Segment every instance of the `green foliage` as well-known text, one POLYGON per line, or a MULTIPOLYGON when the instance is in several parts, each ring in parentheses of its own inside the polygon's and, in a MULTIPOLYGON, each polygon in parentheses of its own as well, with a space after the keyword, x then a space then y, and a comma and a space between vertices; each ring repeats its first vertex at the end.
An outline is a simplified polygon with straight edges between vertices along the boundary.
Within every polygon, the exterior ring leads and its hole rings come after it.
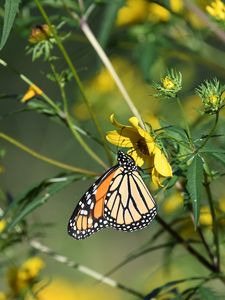
POLYGON ((200 208, 200 204, 202 196, 202 192, 203 174, 203 164, 202 159, 198 156, 200 155, 196 155, 191 162, 190 166, 188 167, 187 174, 187 186, 192 202, 194 217, 195 226, 197 226, 198 225, 200 208))
POLYGON ((8 38, 14 22, 16 15, 18 12, 19 8, 20 0, 5 0, 5 9, 4 18, 4 22, 1 39, 0 44, 0 48, 1 50, 4 46, 8 38))
MULTIPOLYGON (((7 101, 7 110, 11 103, 16 104, 16 110, 1 113, 0 120, 3 124, 11 121, 16 136, 15 124, 20 124, 14 116, 22 118, 26 114, 41 114, 50 123, 56 121, 69 136, 67 143, 73 146, 73 160, 80 165, 85 161, 86 169, 60 162, 37 152, 1 131, 0 138, 35 158, 68 172, 41 180, 25 190, 22 196, 12 195, 11 185, 0 189, 0 250, 3 254, 0 260, 0 271, 9 269, 8 252, 16 260, 17 250, 21 245, 27 253, 33 252, 32 244, 33 238, 48 237, 49 222, 32 220, 36 210, 51 199, 54 210, 54 195, 75 183, 94 178, 112 165, 118 147, 106 144, 105 133, 109 128, 108 117, 113 112, 125 120, 133 114, 139 120, 139 138, 130 149, 142 155, 148 164, 142 176, 148 186, 154 169, 160 182, 152 194, 158 204, 158 215, 149 230, 143 231, 144 245, 139 245, 140 240, 136 238, 132 252, 121 258, 120 243, 125 243, 126 238, 117 241, 118 254, 113 253, 120 263, 107 272, 109 276, 133 261, 145 255, 143 270, 140 263, 130 274, 152 272, 152 261, 157 270, 163 268, 162 285, 150 277, 152 289, 145 287, 145 294, 137 292, 135 287, 126 287, 107 277, 97 275, 95 271, 88 273, 87 269, 56 255, 54 250, 39 250, 50 255, 55 259, 79 270, 105 283, 123 290, 141 299, 196 300, 220 299, 220 287, 211 290, 213 280, 217 280, 224 284, 225 272, 222 258, 224 254, 224 208, 221 200, 225 162, 224 123, 222 113, 224 106, 224 86, 221 79, 203 81, 202 74, 212 74, 217 78, 222 78, 225 69, 224 56, 219 42, 215 42, 215 35, 208 30, 213 27, 197 27, 185 9, 174 11, 170 1, 140 1, 139 10, 125 12, 122 24, 118 24, 118 11, 127 1, 93 0, 79 1, 65 0, 23 1, 20 6, 20 15, 15 19, 21 1, 7 0, 5 5, 3 30, 0 47, 4 47, 15 20, 16 34, 28 44, 22 55, 29 54, 30 64, 26 61, 31 79, 25 76, 25 67, 20 63, 21 70, 15 70, 11 64, 0 58, 0 68, 7 69, 29 86, 24 98, 17 95, 9 77, 10 91, 0 93, 1 105, 7 101), (172 168, 173 176, 166 176, 165 165, 167 161, 172 168), (196 93, 202 101, 203 109, 198 107, 196 93), (154 96, 167 99, 171 101, 156 101, 154 96), (156 3, 164 6, 158 6, 154 15, 153 7, 156 3), (37 83, 32 72, 38 72, 37 83), (146 135, 152 139, 151 143, 145 140, 146 135), (118 86, 121 96, 114 91, 118 86), (103 69, 100 58, 107 67, 103 69), (159 73, 165 75, 159 80, 159 73), (165 172, 159 173, 157 167, 165 172), (200 275, 196 276, 196 268, 200 275)), ((6 148, 5 144, 0 146, 0 159, 6 160, 6 169, 0 166, 1 176, 8 175, 6 148)), ((35 292, 35 279, 29 287, 30 294, 35 292)), ((21 300, 26 300, 26 291, 19 296, 21 300)), ((99 249, 109 250, 106 242, 99 249)), ((59 139, 58 131, 50 139, 59 139)), ((76 202, 80 192, 75 190, 76 202)), ((21 173, 26 174, 26 164, 21 173)), ((120 126, 114 124, 118 133, 120 126)), ((122 125, 121 134, 126 131, 122 125)), ((15 157, 15 170, 18 165, 15 157)), ((68 146, 62 144, 62 150, 68 146)), ((94 251, 90 251, 90 255, 95 255, 94 251)), ((12 300, 8 294, 6 300, 12 300)))

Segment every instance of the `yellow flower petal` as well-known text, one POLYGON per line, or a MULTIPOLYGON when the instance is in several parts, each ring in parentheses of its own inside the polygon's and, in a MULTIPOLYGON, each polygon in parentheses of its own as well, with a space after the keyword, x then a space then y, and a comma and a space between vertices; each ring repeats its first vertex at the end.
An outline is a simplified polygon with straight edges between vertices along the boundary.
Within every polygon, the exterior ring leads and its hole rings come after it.
POLYGON ((163 187, 163 186, 160 181, 160 176, 159 174, 154 167, 152 168, 151 177, 152 181, 155 186, 159 187, 163 187))
POLYGON ((128 127, 127 126, 120 123, 115 119, 115 114, 111 114, 110 116, 110 120, 113 125, 118 128, 121 129, 124 127, 128 127))
POLYGON ((165 156, 161 150, 156 146, 155 148, 154 165, 154 166, 159 174, 162 176, 167 177, 171 177, 172 175, 172 169, 165 156))
POLYGON ((127 154, 131 156, 134 160, 136 165, 140 167, 143 165, 145 161, 144 162, 144 158, 139 151, 133 150, 132 149, 128 151, 127 154))
POLYGON ((31 85, 28 89, 27 92, 26 92, 21 100, 22 103, 24 103, 28 101, 34 97, 34 96, 38 95, 42 95, 43 93, 43 91, 35 85, 31 85))
POLYGON ((139 138, 139 137, 137 133, 133 128, 129 127, 124 127, 119 133, 117 130, 109 131, 107 132, 106 139, 111 143, 117 146, 118 147, 124 147, 128 148, 133 147, 131 148, 136 147, 135 145, 137 142, 139 138))

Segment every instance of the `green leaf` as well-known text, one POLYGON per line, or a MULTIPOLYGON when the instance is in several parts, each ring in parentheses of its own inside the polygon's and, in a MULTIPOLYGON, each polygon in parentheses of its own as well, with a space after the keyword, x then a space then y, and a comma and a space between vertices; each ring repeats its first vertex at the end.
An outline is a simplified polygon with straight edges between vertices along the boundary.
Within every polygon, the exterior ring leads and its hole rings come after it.
POLYGON ((199 155, 196 155, 188 168, 187 173, 187 188, 191 198, 194 215, 194 220, 195 226, 197 226, 199 219, 200 204, 201 198, 202 187, 203 173, 203 164, 201 159, 199 155))
POLYGON ((167 290, 172 287, 189 281, 193 281, 197 280, 197 281, 202 279, 202 277, 192 277, 188 278, 177 280, 172 281, 168 282, 165 284, 161 286, 156 288, 149 293, 149 294, 145 296, 144 300, 150 300, 154 298, 160 294, 163 291, 167 290))
POLYGON ((7 214, 13 210, 12 217, 11 215, 12 222, 8 225, 7 230, 9 231, 13 229, 17 223, 21 221, 29 214, 38 207, 44 204, 51 197, 56 193, 63 189, 70 184, 75 181, 81 180, 86 177, 82 175, 75 174, 73 175, 66 175, 55 178, 45 180, 35 187, 29 191, 23 196, 13 202, 7 210, 7 214))
POLYGON ((212 153, 212 156, 219 161, 224 165, 225 165, 225 154, 217 153, 212 153))
POLYGON ((221 148, 218 148, 214 146, 205 146, 202 150, 201 148, 199 152, 204 153, 221 153, 225 154, 225 150, 221 148))
POLYGON ((2 35, 0 45, 0 50, 3 48, 7 40, 14 22, 15 17, 19 9, 20 0, 6 0, 5 2, 5 6, 4 21, 2 35))
POLYGON ((217 299, 218 300, 223 299, 221 295, 220 297, 216 292, 209 288, 205 287, 200 287, 198 291, 198 293, 200 297, 200 299, 209 300, 213 300, 217 299))

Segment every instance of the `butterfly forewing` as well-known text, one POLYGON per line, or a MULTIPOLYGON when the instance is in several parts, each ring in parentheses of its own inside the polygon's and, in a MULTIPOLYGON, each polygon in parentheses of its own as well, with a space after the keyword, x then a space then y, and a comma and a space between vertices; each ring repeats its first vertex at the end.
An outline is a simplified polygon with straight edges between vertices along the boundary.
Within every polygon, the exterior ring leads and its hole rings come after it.
POLYGON ((102 175, 89 189, 84 195, 79 202, 76 207, 69 221, 68 226, 68 233, 76 239, 83 239, 89 236, 100 229, 104 227, 108 227, 108 222, 104 218, 104 203, 105 197, 107 193, 108 188, 114 173, 118 166, 114 166, 102 175))

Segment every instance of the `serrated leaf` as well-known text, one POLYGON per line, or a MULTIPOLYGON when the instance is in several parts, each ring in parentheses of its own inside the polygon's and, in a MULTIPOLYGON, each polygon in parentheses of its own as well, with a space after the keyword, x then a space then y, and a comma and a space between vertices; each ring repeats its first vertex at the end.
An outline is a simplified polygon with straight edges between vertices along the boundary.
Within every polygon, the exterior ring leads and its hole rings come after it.
POLYGON ((203 164, 201 158, 197 155, 196 155, 188 168, 187 173, 187 188, 191 198, 194 216, 194 221, 196 227, 198 225, 200 208, 201 195, 202 191, 203 170, 203 164))
POLYGON ((52 179, 45 180, 35 187, 29 191, 26 195, 19 199, 13 202, 7 210, 7 213, 13 210, 12 221, 7 228, 8 231, 12 230, 16 224, 22 220, 29 214, 38 207, 42 205, 53 195, 63 189, 70 184, 75 181, 83 179, 85 177, 82 175, 73 174, 75 175, 68 175, 61 177, 59 177, 52 179))
POLYGON ((4 18, 4 22, 3 27, 1 40, 0 45, 0 50, 3 48, 8 38, 12 27, 15 19, 15 17, 19 9, 20 0, 5 0, 5 7, 4 18))

